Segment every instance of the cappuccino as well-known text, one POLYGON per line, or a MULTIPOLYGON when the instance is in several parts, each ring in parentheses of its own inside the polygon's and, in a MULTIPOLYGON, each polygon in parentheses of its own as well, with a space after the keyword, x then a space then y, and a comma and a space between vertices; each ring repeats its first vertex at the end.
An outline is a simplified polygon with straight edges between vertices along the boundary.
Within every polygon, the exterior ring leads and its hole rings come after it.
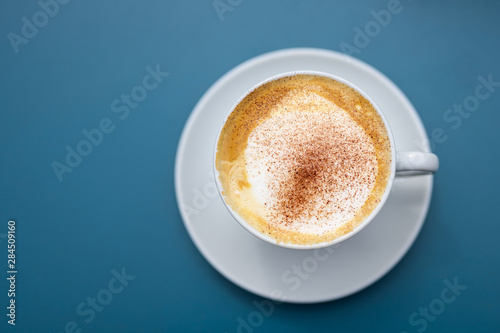
POLYGON ((296 74, 271 81, 259 86, 243 98, 230 114, 219 135, 215 162, 224 198, 227 204, 255 229, 281 243, 305 245, 331 241, 352 231, 375 209, 385 192, 391 173, 391 145, 384 122, 373 105, 356 90, 334 79, 318 75, 306 74, 296 74))

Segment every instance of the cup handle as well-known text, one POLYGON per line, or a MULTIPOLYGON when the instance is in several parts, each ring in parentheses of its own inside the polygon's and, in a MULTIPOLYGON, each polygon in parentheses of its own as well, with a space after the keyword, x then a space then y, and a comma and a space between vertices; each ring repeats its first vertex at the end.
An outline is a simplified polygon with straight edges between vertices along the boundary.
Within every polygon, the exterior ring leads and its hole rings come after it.
POLYGON ((438 170, 439 166, 439 160, 437 156, 433 153, 421 152, 412 152, 400 151, 396 153, 396 176, 408 176, 428 174, 433 174, 438 170))

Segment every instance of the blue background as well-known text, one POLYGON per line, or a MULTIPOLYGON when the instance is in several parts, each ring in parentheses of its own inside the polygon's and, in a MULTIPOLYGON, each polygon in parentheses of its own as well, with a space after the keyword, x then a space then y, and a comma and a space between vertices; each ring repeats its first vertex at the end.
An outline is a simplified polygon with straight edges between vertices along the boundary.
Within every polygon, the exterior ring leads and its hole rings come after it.
MULTIPOLYGON (((341 42, 355 45, 355 30, 374 20, 370 12, 386 9, 390 1, 280 1, 220 0, 232 8, 219 16, 212 1, 72 1, 59 5, 58 12, 16 51, 9 39, 9 32, 22 36, 23 16, 32 21, 41 8, 37 1, 3 0, 0 5, 0 272, 0 331, 33 332, 64 332, 69 322, 69 332, 171 332, 183 331, 227 332, 244 331, 237 318, 247 321, 262 300, 227 281, 206 262, 190 240, 179 215, 174 192, 174 163, 177 144, 186 119, 201 96, 222 75, 241 62, 266 52, 291 47, 314 47, 340 51, 341 42), (60 183, 51 165, 54 161, 64 163, 67 145, 74 149, 84 137, 81 131, 97 128, 102 118, 110 118, 114 128, 60 183), (171 73, 123 120, 110 108, 111 102, 141 83, 149 67, 171 73), (16 327, 7 324, 7 220, 17 221, 16 327), (135 277, 92 318, 76 314, 77 307, 89 297, 105 297, 115 270, 135 277)), ((500 332, 500 264, 499 221, 498 217, 500 86, 457 126, 443 119, 446 110, 474 95, 479 75, 500 82, 500 3, 495 1, 400 1, 401 12, 391 16, 391 22, 353 55, 382 71, 401 88, 418 110, 428 131, 442 127, 447 139, 434 145, 442 165, 436 176, 432 202, 425 225, 410 251, 392 271, 369 288, 344 299, 317 305, 276 304, 273 313, 251 330, 255 332, 294 331, 363 332, 500 332), (411 315, 440 298, 446 281, 456 281, 468 287, 438 315, 417 324, 409 322, 411 315)))

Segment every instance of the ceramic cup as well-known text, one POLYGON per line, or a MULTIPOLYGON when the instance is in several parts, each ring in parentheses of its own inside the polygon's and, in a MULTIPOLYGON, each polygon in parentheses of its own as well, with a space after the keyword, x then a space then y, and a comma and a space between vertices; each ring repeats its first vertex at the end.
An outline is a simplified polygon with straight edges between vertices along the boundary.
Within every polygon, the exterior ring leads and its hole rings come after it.
POLYGON ((227 209, 238 223, 249 232, 258 238, 264 241, 277 246, 296 249, 313 249, 320 248, 337 244, 348 239, 360 231, 370 223, 377 215, 384 205, 390 193, 394 180, 395 176, 413 176, 425 174, 433 174, 438 170, 439 164, 438 157, 433 153, 417 151, 399 151, 396 149, 390 125, 385 117, 383 112, 371 98, 362 90, 347 80, 343 78, 328 73, 313 71, 296 71, 276 75, 261 82, 250 89, 242 96, 238 100, 229 111, 217 135, 213 157, 213 163, 216 182, 219 193, 227 209), (215 162, 217 151, 217 145, 220 135, 225 123, 236 107, 246 96, 259 87, 271 81, 290 76, 298 75, 300 74, 313 75, 326 77, 340 82, 354 89, 369 101, 377 111, 385 125, 391 146, 391 172, 383 195, 379 203, 368 216, 350 232, 344 235, 327 242, 317 243, 309 245, 304 245, 278 242, 269 236, 260 232, 248 223, 234 210, 227 204, 223 193, 223 188, 219 176, 219 172, 215 166, 215 162))

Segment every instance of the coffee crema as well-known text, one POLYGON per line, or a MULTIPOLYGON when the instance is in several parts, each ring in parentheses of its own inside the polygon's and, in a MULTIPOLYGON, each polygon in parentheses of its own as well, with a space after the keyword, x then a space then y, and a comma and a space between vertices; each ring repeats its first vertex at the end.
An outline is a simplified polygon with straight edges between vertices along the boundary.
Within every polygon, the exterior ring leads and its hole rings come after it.
POLYGON ((219 136, 215 161, 226 203, 250 225, 260 232, 282 243, 305 245, 331 241, 350 232, 364 220, 376 207, 384 194, 391 172, 391 150, 390 141, 383 120, 370 102, 354 89, 340 82, 323 76, 307 74, 296 74, 265 83, 248 94, 235 108, 226 121, 219 136))

